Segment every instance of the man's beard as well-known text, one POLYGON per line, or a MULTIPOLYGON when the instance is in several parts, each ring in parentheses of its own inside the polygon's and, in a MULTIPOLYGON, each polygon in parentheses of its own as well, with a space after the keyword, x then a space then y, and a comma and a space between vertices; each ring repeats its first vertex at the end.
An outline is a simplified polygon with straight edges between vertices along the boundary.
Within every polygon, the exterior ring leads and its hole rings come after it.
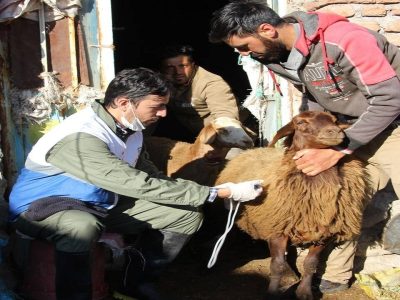
POLYGON ((261 57, 257 57, 257 54, 254 55, 252 52, 251 56, 252 58, 264 64, 286 62, 289 55, 290 51, 287 50, 284 44, 278 41, 272 41, 263 37, 259 36, 260 41, 261 41, 266 48, 267 49, 265 53, 261 57))

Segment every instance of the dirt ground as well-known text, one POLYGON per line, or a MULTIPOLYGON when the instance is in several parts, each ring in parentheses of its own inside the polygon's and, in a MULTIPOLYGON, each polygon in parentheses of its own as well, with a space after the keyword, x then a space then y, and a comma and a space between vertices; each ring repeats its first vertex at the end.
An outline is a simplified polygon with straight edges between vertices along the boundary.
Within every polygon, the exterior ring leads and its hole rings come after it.
MULTIPOLYGON (((221 250, 216 263, 211 269, 206 268, 215 242, 205 243, 201 239, 191 241, 184 249, 181 254, 171 266, 164 275, 160 284, 162 291, 172 300, 267 300, 266 291, 268 280, 270 260, 265 242, 251 240, 247 235, 234 228, 229 234, 221 250)), ((349 290, 328 295, 315 294, 315 299, 334 300, 344 300, 348 299, 363 300, 371 299, 354 283, 349 290)), ((283 285, 287 288, 282 299, 286 300, 295 299, 294 292, 296 285, 296 278, 291 275, 284 278, 283 285)))
MULTIPOLYGON (((217 262, 211 269, 206 268, 216 241, 212 237, 223 233, 225 226, 225 219, 215 222, 217 216, 220 220, 221 210, 216 209, 217 215, 213 215, 215 211, 215 202, 209 220, 213 220, 205 223, 200 231, 184 249, 180 255, 167 271, 161 282, 161 287, 164 292, 172 300, 267 300, 267 286, 269 278, 269 271, 270 259, 266 242, 253 240, 246 234, 234 227, 228 236, 219 254, 217 262)), ((379 238, 383 229, 385 222, 379 223, 381 219, 380 214, 388 211, 387 204, 398 198, 389 189, 376 196, 376 204, 371 206, 370 219, 366 218, 364 225, 366 229, 363 235, 363 246, 373 245, 379 238)), ((329 295, 323 295, 317 291, 314 295, 315 299, 332 300, 366 300, 371 299, 357 284, 357 282, 353 282, 348 290, 329 295)), ((283 285, 286 292, 282 295, 282 300, 289 300, 296 299, 294 292, 299 278, 292 275, 284 276, 283 285)), ((301 259, 296 260, 296 249, 292 247, 294 255, 289 254, 288 259, 292 258, 292 265, 296 266, 301 273, 302 263, 301 259)), ((357 272, 363 270, 365 257, 359 255, 355 263, 357 272)), ((210 209, 206 214, 210 216, 210 209)))

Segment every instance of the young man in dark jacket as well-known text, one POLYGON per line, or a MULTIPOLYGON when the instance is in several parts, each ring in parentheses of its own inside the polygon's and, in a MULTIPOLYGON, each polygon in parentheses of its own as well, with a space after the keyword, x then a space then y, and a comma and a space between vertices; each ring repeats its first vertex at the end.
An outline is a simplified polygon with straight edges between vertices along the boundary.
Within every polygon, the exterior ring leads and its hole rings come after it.
MULTIPOLYGON (((310 176, 314 176, 338 163, 341 158, 353 152, 369 163, 375 190, 383 188, 391 180, 398 198, 400 194, 400 160, 397 153, 400 147, 400 131, 398 127, 400 110, 400 53, 397 47, 389 43, 384 36, 355 24, 350 23, 346 18, 334 14, 295 12, 282 18, 264 3, 253 1, 237 1, 228 4, 214 13, 209 36, 210 42, 223 42, 234 48, 243 56, 250 56, 266 65, 270 70, 288 80, 304 92, 310 103, 315 102, 324 109, 337 115, 351 124, 345 131, 347 138, 346 144, 330 149, 307 149, 299 151, 294 157, 299 170, 310 176)), ((346 289, 351 277, 356 244, 349 242, 336 248, 330 255, 320 288, 322 292, 331 292, 346 289)))
POLYGON ((172 83, 173 87, 168 105, 168 114, 174 118, 170 122, 176 121, 174 125, 180 129, 178 133, 170 132, 165 136, 175 139, 193 142, 205 125, 221 117, 226 117, 230 119, 239 120, 239 112, 236 98, 227 82, 223 78, 216 74, 210 72, 196 64, 194 57, 194 49, 188 45, 168 45, 160 55, 161 73, 172 83), (187 132, 187 136, 181 136, 182 132, 187 132))

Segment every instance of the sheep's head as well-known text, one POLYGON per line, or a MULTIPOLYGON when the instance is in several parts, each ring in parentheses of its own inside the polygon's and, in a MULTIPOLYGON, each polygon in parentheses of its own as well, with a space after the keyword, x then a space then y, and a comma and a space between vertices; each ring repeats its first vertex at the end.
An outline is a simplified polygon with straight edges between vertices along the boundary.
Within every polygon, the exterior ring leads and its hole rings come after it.
POLYGON ((272 147, 277 141, 283 137, 287 137, 285 141, 285 146, 290 149, 297 150, 308 148, 326 148, 338 145, 342 143, 345 137, 343 130, 347 125, 339 125, 335 116, 329 113, 318 111, 307 111, 293 117, 292 121, 280 129, 278 131, 270 143, 268 147, 272 147))
POLYGON ((196 146, 193 148, 197 150, 196 157, 204 157, 211 163, 219 162, 225 159, 225 157, 230 148, 234 147, 244 149, 252 148, 254 146, 253 139, 250 135, 255 137, 255 133, 243 125, 237 120, 225 117, 220 117, 206 125, 201 131, 195 142, 196 146))
POLYGON ((254 145, 253 140, 256 136, 256 134, 244 125, 238 120, 227 117, 220 117, 211 122, 212 126, 216 133, 215 137, 217 144, 227 147, 232 148, 232 147, 244 149, 252 148, 254 145))

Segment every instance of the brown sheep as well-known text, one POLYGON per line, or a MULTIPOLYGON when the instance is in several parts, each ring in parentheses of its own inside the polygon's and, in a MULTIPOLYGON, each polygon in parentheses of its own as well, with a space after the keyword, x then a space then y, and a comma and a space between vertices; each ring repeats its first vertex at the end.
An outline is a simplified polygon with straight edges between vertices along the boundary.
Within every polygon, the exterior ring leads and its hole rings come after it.
POLYGON ((271 277, 268 289, 269 295, 278 295, 280 281, 285 271, 289 268, 285 256, 288 242, 309 247, 309 253, 304 262, 304 270, 301 281, 295 292, 299 299, 313 299, 311 286, 313 274, 316 270, 321 252, 327 243, 353 240, 360 234, 362 214, 370 195, 370 186, 367 173, 360 161, 349 155, 340 160, 337 165, 315 176, 307 176, 297 169, 293 156, 299 150, 309 148, 327 148, 341 144, 345 136, 340 125, 336 125, 336 118, 329 113, 312 111, 308 111, 295 116, 290 123, 280 129, 268 147, 246 150, 228 163, 217 179, 217 184, 227 182, 237 182, 254 179, 264 179, 264 194, 251 203, 243 205, 236 223, 239 228, 247 233, 253 238, 267 241, 271 255, 271 277), (284 144, 285 150, 271 148, 281 137, 286 137, 284 144))
POLYGON ((216 179, 225 162, 225 157, 229 150, 233 147, 244 149, 252 148, 254 133, 249 129, 242 125, 239 121, 229 118, 224 117, 211 122, 202 129, 197 138, 193 144, 161 137, 149 137, 145 139, 146 149, 149 154, 151 161, 162 171, 167 175, 173 178, 181 178, 191 180, 204 185, 214 185, 216 179))

